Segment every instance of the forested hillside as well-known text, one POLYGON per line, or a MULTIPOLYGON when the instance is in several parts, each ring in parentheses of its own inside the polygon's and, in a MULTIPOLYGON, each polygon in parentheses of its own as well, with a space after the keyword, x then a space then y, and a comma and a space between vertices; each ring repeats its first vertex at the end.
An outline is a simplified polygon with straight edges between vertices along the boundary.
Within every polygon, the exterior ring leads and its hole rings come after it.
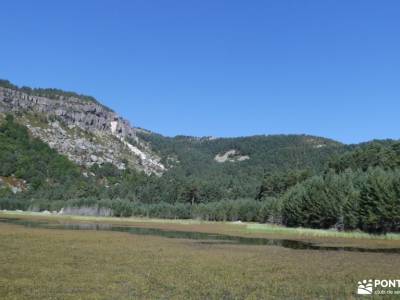
POLYGON ((125 216, 135 215, 171 218, 200 218, 208 220, 234 220, 272 222, 286 225, 318 228, 359 229, 372 232, 400 231, 400 143, 393 141, 376 141, 346 148, 335 143, 322 139, 317 142, 329 143, 323 147, 314 148, 316 137, 309 146, 310 136, 288 136, 243 138, 240 142, 233 139, 197 139, 185 137, 165 138, 157 137, 159 145, 149 139, 165 160, 170 160, 170 170, 160 177, 153 175, 149 176, 131 169, 120 170, 111 164, 94 165, 89 168, 79 167, 41 141, 31 136, 26 127, 16 122, 9 114, 0 125, 0 208, 7 209, 59 210, 63 207, 95 207, 94 214, 103 208, 110 209, 114 215, 125 216), (216 154, 235 148, 242 155, 249 156, 248 160, 219 162, 214 159, 216 154), (262 153, 258 152, 257 144, 265 147, 262 153), (291 164, 302 168, 290 168, 291 164), (168 143, 164 148, 161 142, 168 143), (271 148, 275 151, 266 151, 271 148))
POLYGON ((283 135, 230 138, 190 137, 186 136, 168 137, 130 126, 128 122, 106 108, 97 104, 92 98, 54 89, 39 89, 19 88, 6 81, 0 81, 0 85, 3 89, 1 101, 0 125, 0 209, 60 210, 67 207, 95 214, 132 215, 169 218, 198 218, 208 220, 236 220, 279 223, 284 225, 347 230, 359 229, 372 232, 400 231, 400 142, 390 140, 378 141, 348 146, 328 139, 305 135, 283 135), (64 105, 64 99, 73 99, 77 104, 64 105), (63 108, 58 116, 52 113, 58 105, 63 108), (73 111, 83 107, 85 111, 73 111), (14 103, 19 107, 14 112, 14 103))
POLYGON ((305 136, 265 136, 245 138, 208 140, 182 137, 170 138, 154 135, 155 141, 147 139, 155 151, 159 152, 170 168, 162 177, 147 176, 131 169, 120 170, 108 163, 96 164, 89 168, 77 166, 39 140, 30 136, 26 128, 9 115, 1 127, 1 161, 0 176, 13 176, 25 180, 28 185, 26 191, 17 197, 34 199, 39 197, 51 201, 92 197, 101 197, 106 199, 123 198, 127 197, 143 203, 156 203, 160 202, 175 203, 205 203, 224 199, 255 198, 258 194, 265 174, 288 171, 293 166, 300 169, 308 169, 310 174, 320 172, 329 157, 343 148, 338 144, 328 140, 305 136), (228 162, 221 163, 214 160, 215 155, 233 148, 250 157, 247 161, 228 162), (316 148, 316 144, 325 146, 316 148))
MULTIPOLYGON (((285 173, 290 170, 307 170, 312 174, 317 174, 323 170, 327 162, 333 155, 343 152, 345 147, 341 144, 328 139, 303 135, 290 135, 258 136, 234 138, 200 138, 180 136, 172 138, 150 133, 139 133, 140 137, 151 145, 152 149, 162 157, 162 162, 166 165, 171 166, 170 171, 163 176, 169 181, 177 181, 184 185, 191 185, 193 197, 196 202, 218 201, 222 199, 255 198, 259 192, 260 185, 267 174, 276 173, 285 173), (215 159, 217 155, 226 153, 233 150, 237 151, 230 161, 220 162, 215 159), (245 157, 245 160, 240 160, 240 157, 245 157)), ((175 195, 175 199, 180 199, 180 195, 175 195)))

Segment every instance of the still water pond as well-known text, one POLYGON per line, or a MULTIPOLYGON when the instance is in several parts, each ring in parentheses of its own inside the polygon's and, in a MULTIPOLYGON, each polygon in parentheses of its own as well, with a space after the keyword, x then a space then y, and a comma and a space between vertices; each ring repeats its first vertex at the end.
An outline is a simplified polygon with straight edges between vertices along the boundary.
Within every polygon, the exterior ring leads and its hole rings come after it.
POLYGON ((400 248, 374 249, 354 247, 322 246, 317 244, 301 241, 285 239, 276 239, 260 238, 233 236, 229 235, 199 232, 181 231, 174 231, 155 228, 149 228, 130 226, 121 226, 104 223, 81 223, 59 222, 55 223, 51 222, 26 220, 15 218, 0 218, 0 223, 9 223, 34 228, 56 229, 73 230, 87 230, 110 231, 122 232, 139 235, 144 235, 159 236, 167 238, 187 239, 196 240, 200 243, 207 244, 231 244, 248 245, 271 246, 278 246, 291 249, 310 250, 339 251, 365 252, 384 253, 396 253, 400 254, 400 248))

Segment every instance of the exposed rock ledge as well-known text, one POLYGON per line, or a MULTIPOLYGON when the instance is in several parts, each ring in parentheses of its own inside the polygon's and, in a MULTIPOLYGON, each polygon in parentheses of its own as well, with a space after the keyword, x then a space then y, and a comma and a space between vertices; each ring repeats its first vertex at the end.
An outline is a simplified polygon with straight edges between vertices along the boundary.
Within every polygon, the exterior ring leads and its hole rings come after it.
POLYGON ((244 161, 250 159, 250 157, 246 155, 241 155, 239 152, 239 151, 233 149, 221 154, 217 154, 214 158, 214 160, 220 163, 223 163, 228 161, 231 162, 237 162, 244 161))
POLYGON ((160 163, 160 158, 152 152, 149 147, 138 139, 135 129, 130 125, 128 121, 119 116, 114 112, 96 102, 86 101, 76 97, 68 97, 60 96, 55 99, 31 95, 18 90, 0 87, 0 113, 17 113, 22 116, 18 118, 27 126, 33 135, 39 138, 61 153, 67 156, 73 161, 81 165, 101 164, 107 162, 111 163, 122 169, 126 167, 126 162, 130 165, 149 174, 154 173, 160 175, 165 171, 165 167, 160 163), (29 115, 37 115, 44 116, 48 119, 44 125, 33 124, 29 115))

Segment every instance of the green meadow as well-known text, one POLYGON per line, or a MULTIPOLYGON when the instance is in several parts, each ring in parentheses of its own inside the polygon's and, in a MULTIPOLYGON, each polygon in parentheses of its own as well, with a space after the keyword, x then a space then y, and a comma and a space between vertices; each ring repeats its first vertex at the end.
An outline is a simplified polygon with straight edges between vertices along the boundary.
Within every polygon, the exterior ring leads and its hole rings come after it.
MULTIPOLYGON (((214 243, 203 243, 197 240, 176 239, 147 235, 138 235, 121 232, 32 228, 0 222, 0 299, 356 299, 357 281, 371 278, 398 278, 400 267, 400 254, 371 253, 339 251, 297 250, 274 246, 263 246, 214 243)), ((287 228, 258 224, 146 219, 132 218, 111 218, 71 217, 20 213, 3 213, 0 218, 18 218, 32 221, 109 223, 117 225, 156 228, 167 230, 218 233, 247 237, 285 238, 307 241, 327 245, 352 245, 369 248, 400 248, 400 241, 397 235, 384 237, 367 235, 363 233, 340 233, 287 228)))

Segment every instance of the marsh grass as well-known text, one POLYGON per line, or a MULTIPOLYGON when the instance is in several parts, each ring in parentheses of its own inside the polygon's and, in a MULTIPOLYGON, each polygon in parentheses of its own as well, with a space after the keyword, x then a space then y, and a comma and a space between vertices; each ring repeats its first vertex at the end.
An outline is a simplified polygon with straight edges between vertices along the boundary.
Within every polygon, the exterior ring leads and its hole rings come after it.
POLYGON ((271 224, 266 224, 242 222, 215 222, 191 219, 161 219, 138 217, 129 217, 125 218, 109 217, 82 216, 46 214, 35 212, 0 211, 0 216, 34 217, 56 220, 63 220, 83 222, 98 222, 130 224, 135 223, 145 224, 188 225, 203 225, 225 227, 226 231, 248 234, 255 233, 290 236, 302 237, 329 238, 362 239, 373 240, 387 240, 400 241, 400 234, 396 233, 380 234, 370 234, 359 231, 344 231, 328 230, 304 228, 293 228, 271 224))
POLYGON ((400 267, 400 260, 396 254, 332 252, 294 250, 270 246, 211 245, 192 240, 170 239, 152 236, 140 236, 116 232, 54 230, 34 228, 5 224, 0 224, 0 299, 214 299, 354 299, 357 280, 368 278, 397 278, 400 267))
POLYGON ((43 214, 42 212, 20 211, 0 211, 0 217, 17 217, 28 218, 32 217, 35 218, 41 218, 53 220, 65 220, 83 222, 100 222, 113 223, 117 224, 122 223, 130 224, 135 223, 167 224, 189 225, 210 224, 214 224, 218 223, 223 224, 222 222, 212 222, 193 219, 161 219, 141 217, 113 217, 91 216, 66 215, 50 214, 43 214))
POLYGON ((379 235, 369 234, 364 232, 358 231, 351 231, 347 232, 332 230, 311 229, 307 228, 291 228, 282 226, 267 224, 246 224, 246 231, 251 232, 269 233, 276 234, 295 235, 309 237, 313 237, 330 238, 328 237, 337 238, 366 239, 389 240, 400 240, 400 234, 391 233, 383 235, 379 235))

